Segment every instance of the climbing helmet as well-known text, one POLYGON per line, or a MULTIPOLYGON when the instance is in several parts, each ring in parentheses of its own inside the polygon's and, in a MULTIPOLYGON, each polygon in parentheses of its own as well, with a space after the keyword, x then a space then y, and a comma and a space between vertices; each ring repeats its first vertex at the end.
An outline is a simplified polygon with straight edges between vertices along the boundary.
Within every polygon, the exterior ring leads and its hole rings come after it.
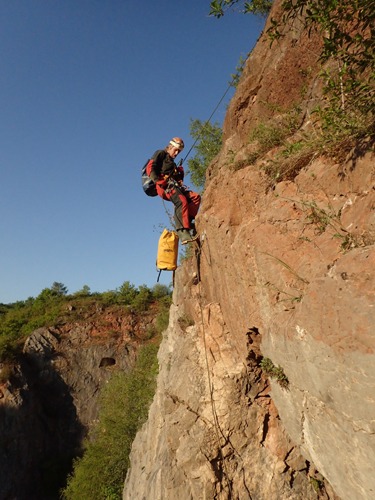
POLYGON ((170 140, 169 145, 170 145, 180 150, 181 152, 184 148, 184 143, 182 139, 178 137, 175 137, 170 140))

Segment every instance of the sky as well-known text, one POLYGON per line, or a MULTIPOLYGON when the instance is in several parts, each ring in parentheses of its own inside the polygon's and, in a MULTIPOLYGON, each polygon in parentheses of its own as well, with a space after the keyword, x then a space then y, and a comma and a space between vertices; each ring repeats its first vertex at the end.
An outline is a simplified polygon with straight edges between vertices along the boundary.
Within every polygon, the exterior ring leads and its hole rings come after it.
MULTIPOLYGON (((141 186, 140 171, 146 160, 158 149, 163 149, 172 137, 179 136, 185 140, 184 158, 194 141, 189 135, 191 119, 207 120, 226 91, 239 60, 250 52, 260 35, 264 22, 261 18, 232 11, 220 19, 209 16, 210 0, 0 0, 0 287, 0 303, 6 304, 36 296, 55 282, 64 284, 71 294, 87 285, 93 293, 117 289, 124 281, 153 288, 157 280, 156 259, 158 240, 164 227, 169 228, 173 204, 145 196, 141 186)), ((234 90, 230 89, 211 120, 221 125, 234 90)), ((170 285, 173 274, 164 270, 159 283, 170 285)), ((187 175, 186 183, 194 188, 187 175)))

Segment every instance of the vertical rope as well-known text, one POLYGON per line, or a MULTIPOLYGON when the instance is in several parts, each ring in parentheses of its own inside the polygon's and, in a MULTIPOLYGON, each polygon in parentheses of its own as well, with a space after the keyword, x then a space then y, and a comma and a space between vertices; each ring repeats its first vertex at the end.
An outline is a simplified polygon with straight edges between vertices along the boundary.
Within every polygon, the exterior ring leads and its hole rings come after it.
POLYGON ((181 160, 181 164, 185 162, 185 161, 200 138, 203 132, 203 131, 210 121, 217 110, 221 103, 224 99, 229 90, 232 86, 232 82, 231 81, 226 90, 216 106, 212 112, 210 116, 203 125, 199 134, 192 146, 191 146, 183 160, 181 160))
MULTIPOLYGON (((199 278, 198 285, 198 302, 200 311, 202 332, 203 336, 203 341, 205 356, 206 367, 208 383, 210 398, 211 409, 213 418, 214 426, 214 430, 220 455, 224 477, 225 477, 228 489, 229 499, 232 499, 232 487, 226 465, 226 463, 221 443, 221 439, 220 434, 225 440, 225 437, 221 431, 218 417, 213 396, 214 391, 209 364, 206 337, 206 331, 204 323, 202 300, 201 285, 201 281, 199 278)), ((200 246, 199 253, 203 250, 200 246)), ((199 265, 199 261, 197 261, 197 265, 199 265)), ((200 276, 200 270, 198 274, 200 276)))

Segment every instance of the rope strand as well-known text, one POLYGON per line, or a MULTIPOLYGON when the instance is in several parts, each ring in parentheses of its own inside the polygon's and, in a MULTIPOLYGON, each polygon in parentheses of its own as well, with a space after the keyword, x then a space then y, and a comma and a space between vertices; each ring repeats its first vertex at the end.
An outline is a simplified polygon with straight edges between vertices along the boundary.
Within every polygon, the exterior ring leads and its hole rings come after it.
MULTIPOLYGON (((232 500, 233 496, 232 487, 222 445, 220 435, 222 436, 225 442, 226 439, 220 426, 220 424, 216 409, 214 398, 214 387, 210 371, 206 338, 206 331, 204 322, 204 318, 202 300, 203 300, 202 296, 200 274, 200 269, 198 272, 198 293, 197 295, 200 312, 201 324, 206 366, 208 386, 210 397, 211 410, 214 424, 214 431, 220 456, 222 468, 223 476, 225 478, 228 491, 228 500, 232 500)), ((203 240, 198 248, 198 254, 201 254, 202 250, 203 240)), ((200 264, 198 259, 199 255, 195 255, 197 262, 198 267, 200 264)), ((223 487, 222 480, 220 480, 221 487, 223 487)), ((204 240, 206 242, 206 236, 204 240)))
POLYGON ((201 131, 186 155, 182 161, 181 159, 181 164, 185 162, 185 161, 200 138, 202 134, 203 131, 210 121, 217 110, 224 99, 229 90, 233 85, 232 84, 233 79, 229 84, 226 90, 216 106, 212 112, 210 116, 203 125, 201 129, 201 131))

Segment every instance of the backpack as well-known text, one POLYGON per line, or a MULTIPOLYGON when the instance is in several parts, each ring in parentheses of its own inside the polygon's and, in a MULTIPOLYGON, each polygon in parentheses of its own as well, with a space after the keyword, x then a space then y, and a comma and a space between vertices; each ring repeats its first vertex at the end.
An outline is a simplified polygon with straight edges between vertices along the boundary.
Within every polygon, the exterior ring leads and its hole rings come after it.
POLYGON ((178 251, 179 238, 176 232, 164 229, 159 239, 157 256, 156 265, 159 271, 158 281, 162 270, 174 271, 177 267, 178 251))
POLYGON ((142 187, 146 195, 154 197, 157 196, 157 192, 155 183, 153 181, 147 174, 146 170, 150 160, 147 160, 141 171, 142 187))

